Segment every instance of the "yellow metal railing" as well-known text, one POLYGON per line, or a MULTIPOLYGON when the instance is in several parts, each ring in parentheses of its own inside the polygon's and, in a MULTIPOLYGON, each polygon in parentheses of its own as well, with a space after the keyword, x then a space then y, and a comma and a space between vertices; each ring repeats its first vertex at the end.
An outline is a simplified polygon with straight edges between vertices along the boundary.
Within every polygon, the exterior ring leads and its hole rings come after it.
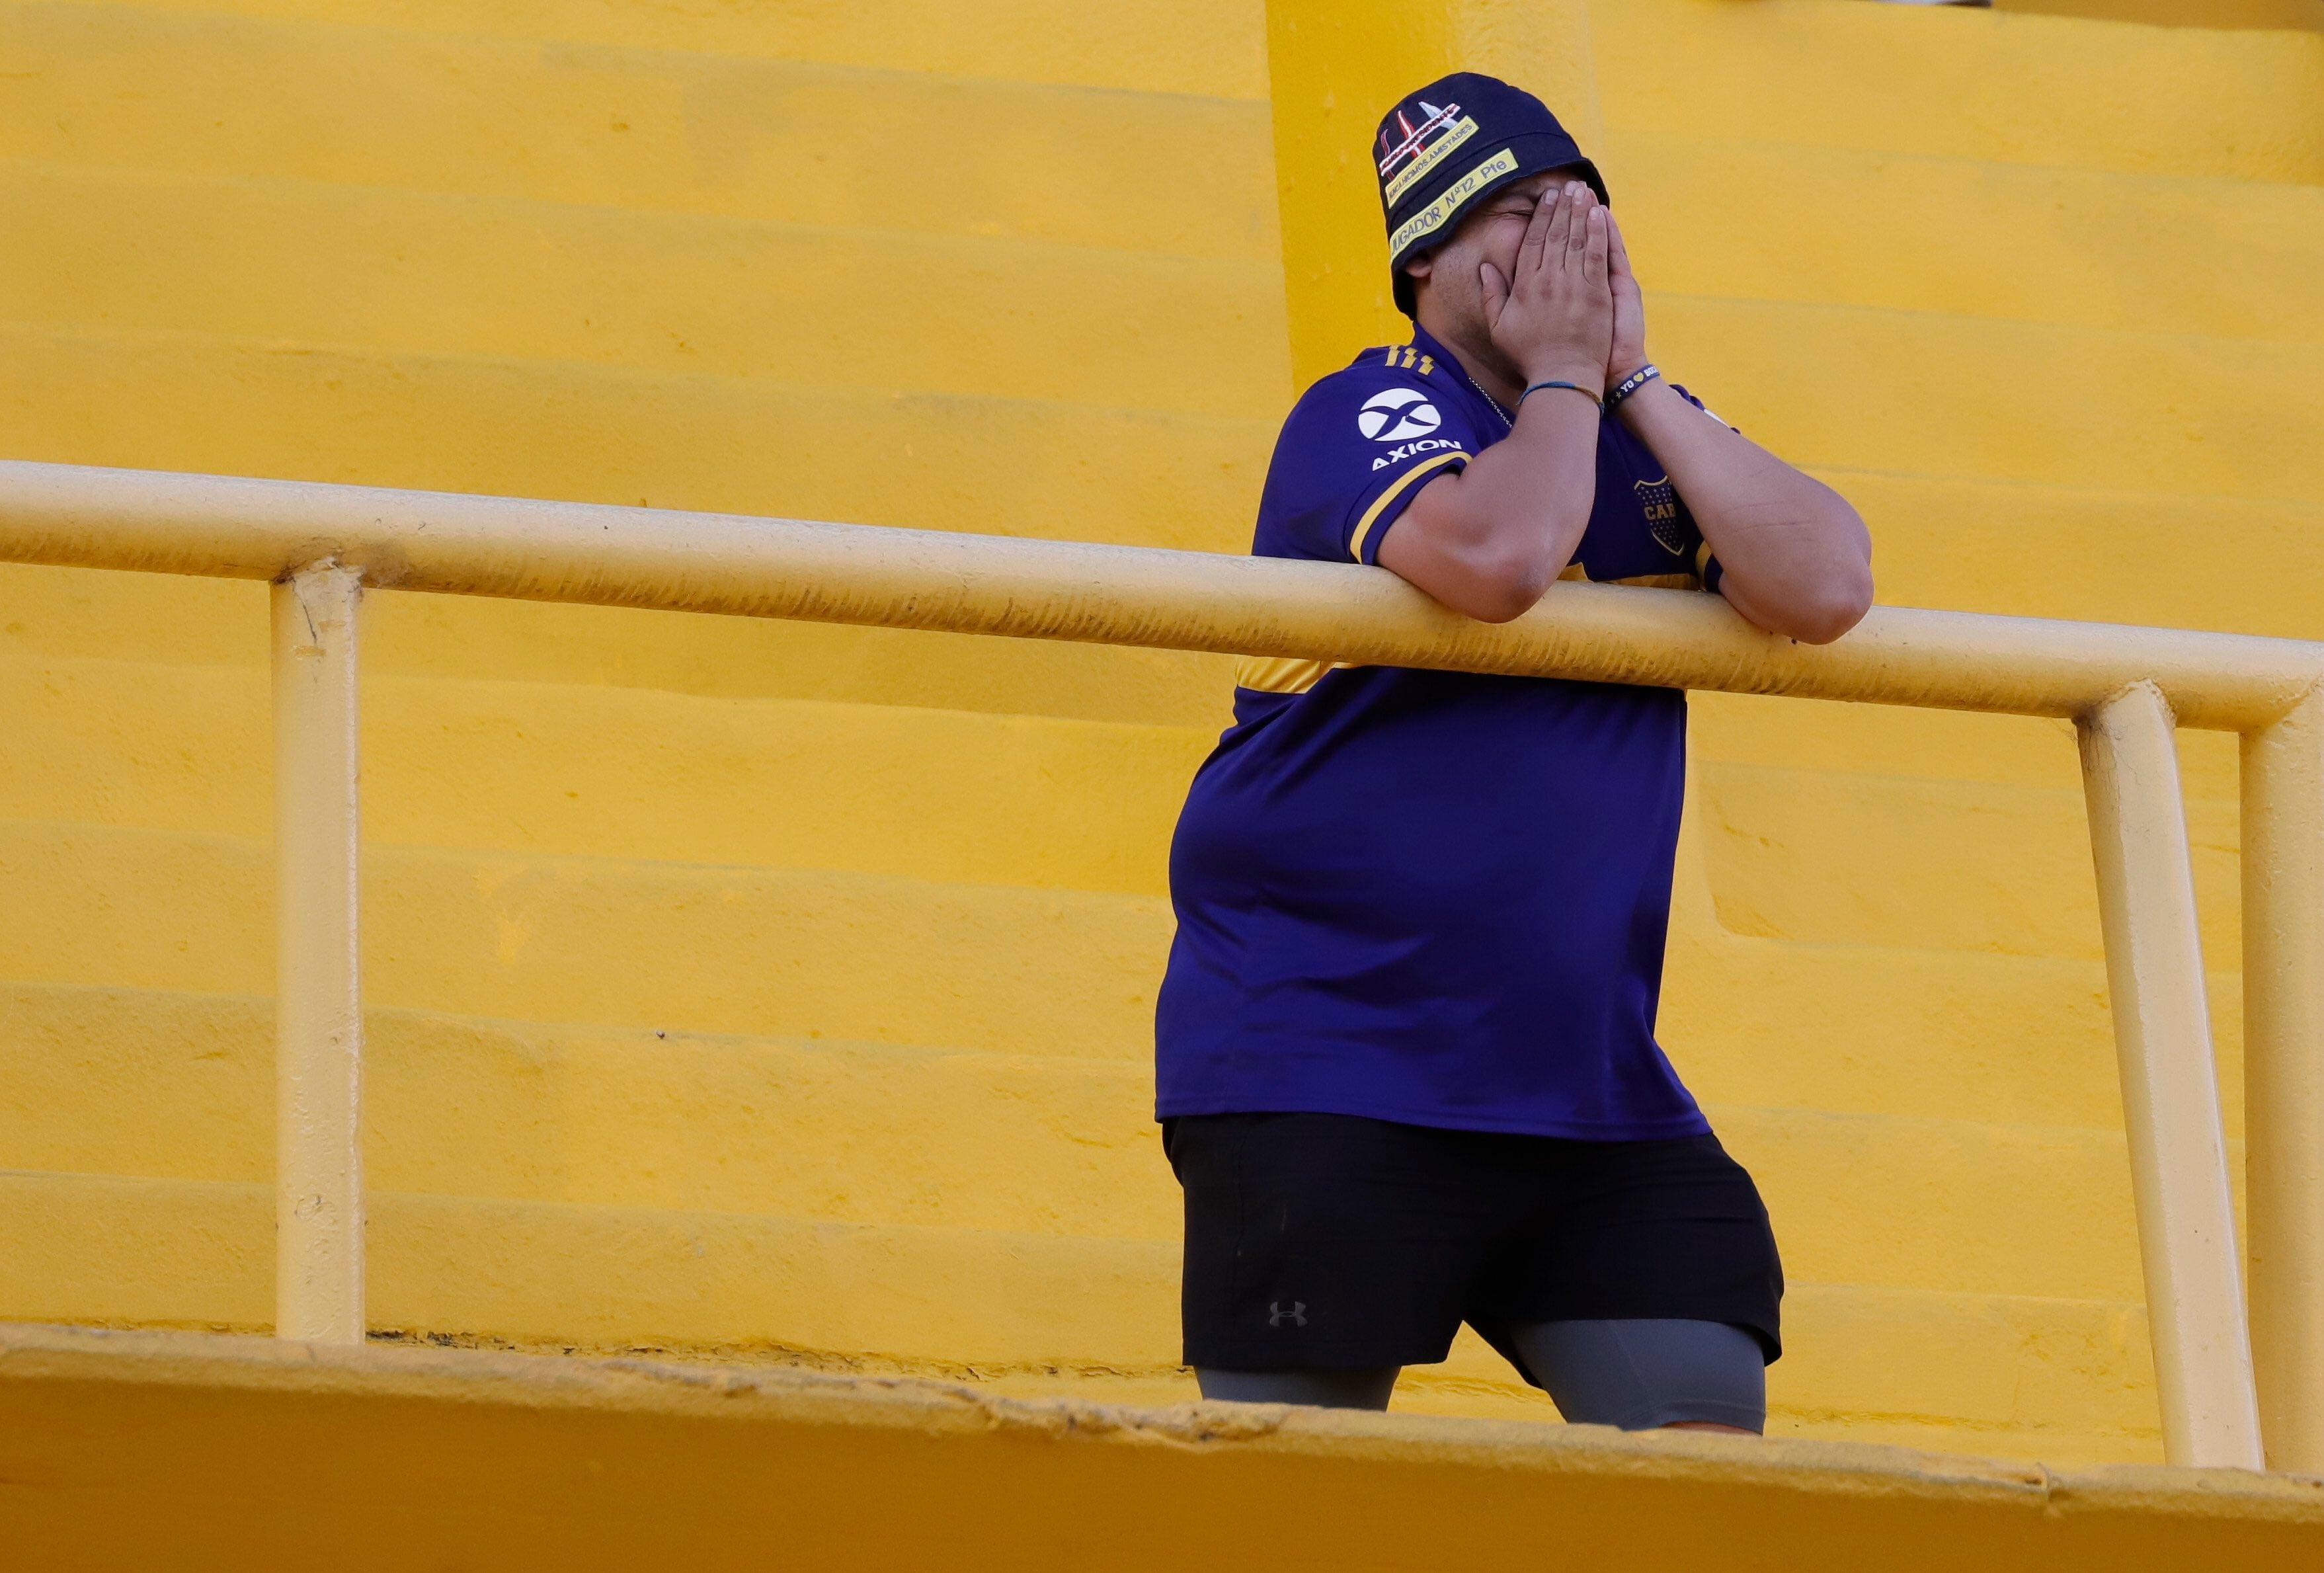
POLYGON ((1836 645, 1809 648, 1752 630, 1715 597, 1562 583, 1527 615, 1499 627, 1461 618, 1380 569, 1189 552, 324 485, 0 462, 0 560, 272 580, 278 838, 278 1333, 347 1343, 364 1337, 360 984, 357 971, 356 634, 364 586, 1234 653, 1405 665, 2073 718, 2080 738, 2166 1455, 2174 1464, 2263 1466, 2324 1474, 2324 643, 1883 607, 1836 645), (2173 726, 2240 732, 2250 1309, 2246 1312, 2173 726))

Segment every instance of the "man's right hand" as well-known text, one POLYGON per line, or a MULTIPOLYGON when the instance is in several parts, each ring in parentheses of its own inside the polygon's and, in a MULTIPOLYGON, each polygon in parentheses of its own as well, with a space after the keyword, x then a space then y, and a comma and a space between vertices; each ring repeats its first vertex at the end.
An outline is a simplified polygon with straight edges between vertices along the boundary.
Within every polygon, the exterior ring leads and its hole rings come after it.
POLYGON ((1507 277, 1489 261, 1480 266, 1484 304, 1492 340, 1522 371, 1527 384, 1561 379, 1602 394, 1611 342, 1614 310, 1609 277, 1608 216, 1587 185, 1576 180, 1542 194, 1515 260, 1515 278, 1507 277))

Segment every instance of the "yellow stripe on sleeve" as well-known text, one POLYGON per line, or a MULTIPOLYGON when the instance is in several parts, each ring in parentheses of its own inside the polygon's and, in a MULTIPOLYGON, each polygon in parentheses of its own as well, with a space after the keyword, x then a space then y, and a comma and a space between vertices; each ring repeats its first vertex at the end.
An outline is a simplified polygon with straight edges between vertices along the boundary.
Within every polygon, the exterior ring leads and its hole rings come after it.
POLYGON ((1434 455, 1414 466, 1375 499, 1360 518, 1351 539, 1351 549, 1352 560, 1360 564, 1364 560, 1364 550, 1373 528, 1388 504, 1424 477, 1432 475, 1448 464, 1467 459, 1470 456, 1463 450, 1456 449, 1434 455))
POLYGON ((1348 663, 1295 658, 1264 658, 1246 656, 1239 659, 1236 669, 1236 686, 1261 692, 1296 694, 1307 692, 1329 671, 1345 667, 1348 663))

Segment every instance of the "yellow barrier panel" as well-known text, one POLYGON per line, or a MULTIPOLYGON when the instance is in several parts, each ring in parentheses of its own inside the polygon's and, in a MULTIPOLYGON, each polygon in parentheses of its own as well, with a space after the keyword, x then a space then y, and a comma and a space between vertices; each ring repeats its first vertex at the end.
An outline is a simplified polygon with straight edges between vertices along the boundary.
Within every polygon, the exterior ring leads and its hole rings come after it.
MULTIPOLYGON (((2243 1349, 2225 1166, 2188 877, 2184 812, 2167 736, 2172 724, 2246 733, 2244 831, 2253 1324, 2259 1329, 2258 1400, 2273 1467, 2324 1471, 2324 644, 2232 635, 1882 607, 1834 646, 1807 647, 1754 630, 1713 597, 1564 583, 1516 622, 1487 626, 1446 611, 1386 571, 1356 566, 383 489, 0 462, 0 560, 296 582, 276 597, 279 662, 289 603, 321 605, 344 632, 316 641, 318 669, 346 673, 340 697, 278 731, 280 778, 316 800, 282 822, 284 864, 337 861, 345 872, 284 869, 285 916, 321 913, 295 975, 313 998, 283 1010, 285 1060, 305 1050, 346 1091, 335 1125, 349 1186, 360 1173, 352 1137, 359 1040, 349 1029, 335 1062, 328 1010, 354 1010, 355 980, 322 952, 353 937, 353 616, 357 586, 1481 671, 2069 717, 2083 730, 2140 1225, 2171 1461, 2257 1464, 2252 1359, 2243 1349)), ((360 1261, 359 1209, 338 1237, 360 1261)))

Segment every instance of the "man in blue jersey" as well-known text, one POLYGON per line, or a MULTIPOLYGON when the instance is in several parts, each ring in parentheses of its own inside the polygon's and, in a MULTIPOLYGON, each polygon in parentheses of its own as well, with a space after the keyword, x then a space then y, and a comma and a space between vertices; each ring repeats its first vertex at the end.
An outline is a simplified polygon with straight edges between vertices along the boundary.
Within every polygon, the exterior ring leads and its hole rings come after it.
MULTIPOLYGON (((1465 1319, 1577 1422, 1762 1430, 1765 1365, 1779 1353, 1780 1265, 1764 1207, 1748 1175, 1726 1154, 1654 1038, 1683 780, 1685 696, 1674 690, 1282 660, 1242 664, 1232 725, 1196 776, 1171 852, 1178 930, 1157 1006, 1157 1111, 1185 1198, 1185 1349, 1207 1397, 1384 1408, 1402 1365, 1441 1361, 1465 1319)), ((1729 429, 1650 364, 1642 300, 1598 171, 1539 100, 1493 79, 1462 73, 1423 88, 1388 113, 1376 151, 1397 301, 1416 322, 1409 344, 1371 349, 1305 393, 1285 425, 1262 495, 1255 554, 1384 567, 1456 611, 1493 622, 1522 615, 1560 578, 1712 591, 1764 630, 1820 643, 1846 633, 1870 605, 1869 536, 1845 500, 1729 429)))

